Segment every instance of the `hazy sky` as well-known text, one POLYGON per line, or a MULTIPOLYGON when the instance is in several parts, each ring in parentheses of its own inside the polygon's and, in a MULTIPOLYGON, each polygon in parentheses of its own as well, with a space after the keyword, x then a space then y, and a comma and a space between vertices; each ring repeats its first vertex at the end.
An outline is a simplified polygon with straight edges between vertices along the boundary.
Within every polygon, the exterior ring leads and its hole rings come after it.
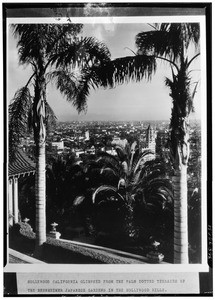
MULTIPOLYGON (((78 115, 74 107, 64 99, 62 95, 56 90, 54 84, 49 84, 48 87, 47 99, 60 121, 71 120, 157 120, 169 119, 171 114, 171 108, 172 104, 168 89, 164 83, 165 77, 170 75, 170 71, 167 64, 163 62, 158 65, 157 73, 150 82, 143 80, 139 83, 131 83, 122 85, 115 88, 105 90, 101 88, 95 91, 91 90, 90 96, 88 100, 88 107, 87 114, 78 115)), ((84 24, 83 35, 92 36, 106 43, 109 48, 113 58, 124 56, 132 55, 132 52, 125 47, 127 47, 135 51, 135 35, 144 30, 150 30, 149 25, 139 23, 135 24, 118 24, 113 23, 109 24, 84 24)), ((26 84, 29 77, 32 73, 29 67, 20 66, 18 63, 18 57, 16 45, 16 41, 9 29, 8 34, 8 102, 12 99, 16 90, 26 84)), ((195 113, 191 116, 196 119, 200 118, 200 87, 194 100, 195 113)), ((194 72, 192 73, 196 81, 200 79, 199 62, 198 58, 193 65, 194 72)))

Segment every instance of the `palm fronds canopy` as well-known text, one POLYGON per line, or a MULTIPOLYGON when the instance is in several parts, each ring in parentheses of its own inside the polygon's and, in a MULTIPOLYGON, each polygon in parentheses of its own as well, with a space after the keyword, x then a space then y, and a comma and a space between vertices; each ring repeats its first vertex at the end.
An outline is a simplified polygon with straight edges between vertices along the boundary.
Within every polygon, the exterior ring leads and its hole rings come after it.
POLYGON ((138 50, 138 54, 145 54, 158 56, 162 56, 168 58, 173 61, 177 61, 182 52, 185 46, 186 50, 192 42, 197 48, 199 42, 200 34, 200 30, 199 23, 163 23, 155 26, 156 30, 154 30, 137 34, 136 39, 136 46, 138 50))

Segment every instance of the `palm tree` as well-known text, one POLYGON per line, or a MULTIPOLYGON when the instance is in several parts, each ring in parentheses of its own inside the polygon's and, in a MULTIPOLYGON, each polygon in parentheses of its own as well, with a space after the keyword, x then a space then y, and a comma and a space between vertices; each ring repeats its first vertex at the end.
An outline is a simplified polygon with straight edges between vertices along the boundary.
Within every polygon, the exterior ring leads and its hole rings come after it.
POLYGON ((76 88, 76 78, 72 68, 83 67, 88 64, 98 65, 102 62, 110 60, 110 53, 106 46, 93 38, 81 38, 77 36, 81 31, 83 25, 77 24, 66 24, 62 25, 50 24, 20 24, 12 26, 14 34, 19 39, 17 44, 20 63, 30 66, 32 70, 32 74, 26 84, 16 92, 9 109, 9 137, 11 160, 16 147, 20 142, 20 138, 26 135, 28 128, 33 129, 34 138, 36 149, 36 182, 35 186, 36 200, 36 248, 38 253, 41 245, 46 241, 46 216, 45 212, 46 200, 46 183, 45 179, 46 165, 45 156, 46 134, 46 127, 50 119, 54 119, 52 110, 47 102, 46 89, 50 80, 55 80, 56 86, 65 97, 69 101, 76 107, 79 112, 85 108, 86 102, 80 101, 73 96, 76 88))
POLYGON ((140 153, 136 140, 131 146, 127 143, 123 146, 117 145, 113 145, 116 150, 117 156, 112 155, 105 152, 99 152, 95 158, 86 162, 84 166, 85 177, 87 181, 86 190, 83 189, 82 193, 75 198, 74 205, 77 206, 85 202, 89 202, 90 197, 92 202, 97 206, 100 202, 105 203, 110 201, 110 208, 114 205, 119 206, 123 205, 124 209, 127 210, 127 216, 125 221, 128 229, 132 227, 132 204, 134 197, 134 189, 133 191, 134 184, 140 180, 141 171, 148 157, 153 153, 149 148, 140 153))
POLYGON ((167 175, 168 170, 163 160, 159 158, 157 158, 146 162, 143 169, 142 168, 140 179, 137 183, 134 188, 136 193, 135 198, 134 214, 134 218, 138 224, 139 223, 146 235, 146 234, 155 236, 159 240, 163 240, 167 241, 172 239, 171 233, 173 232, 173 226, 168 226, 173 224, 173 195, 172 184, 170 180, 167 175))
POLYGON ((192 92, 191 90, 192 85, 191 70, 190 68, 193 61, 200 55, 199 50, 200 27, 198 23, 163 23, 161 24, 150 25, 152 30, 137 34, 136 39, 137 52, 132 56, 120 58, 106 62, 99 67, 93 67, 86 70, 81 79, 77 95, 77 99, 84 99, 89 95, 90 87, 97 88, 101 86, 106 88, 129 82, 130 80, 139 81, 143 79, 151 79, 157 68, 158 61, 163 61, 168 64, 172 73, 171 78, 166 78, 165 84, 170 90, 170 94, 173 104, 170 126, 170 132, 171 148, 174 165, 175 174, 174 179, 174 214, 175 224, 174 222, 175 234, 174 243, 175 263, 189 263, 188 255, 187 194, 187 164, 189 156, 189 115, 193 108, 193 101, 197 87, 196 83, 192 92))
POLYGON ((94 192, 92 198, 94 204, 98 204, 99 199, 115 199, 116 201, 121 202, 127 211, 126 221, 127 225, 128 234, 132 236, 132 232, 133 206, 134 199, 136 192, 136 187, 137 183, 141 180, 142 171, 147 160, 147 157, 154 153, 149 149, 147 149, 140 153, 138 145, 136 141, 130 146, 127 142, 125 146, 119 145, 114 146, 117 153, 117 157, 115 157, 106 153, 101 153, 96 161, 97 165, 97 168, 100 168, 100 184, 94 192), (99 195, 107 195, 102 198, 99 195))
MULTIPOLYGON (((114 210, 121 212, 124 216, 121 220, 120 226, 127 234, 131 238, 140 238, 141 243, 148 241, 151 235, 155 236, 159 239, 165 240, 172 239, 170 235, 173 218, 172 198, 173 200, 171 181, 167 178, 165 164, 159 158, 147 161, 146 157, 152 153, 150 151, 140 154, 137 146, 135 149, 136 141, 131 147, 127 144, 125 148, 118 146, 118 157, 103 153, 99 156, 94 164, 91 164, 100 176, 100 185, 95 189, 92 195, 92 199, 96 209, 100 210, 106 207, 114 211, 114 210), (165 238, 164 233, 168 233, 165 238)), ((113 217, 107 216, 110 224, 113 222, 113 217)), ((111 216, 115 214, 112 211, 111 216)))
MULTIPOLYGON (((173 61, 178 60, 176 70, 172 70, 172 79, 166 78, 166 84, 170 89, 170 95, 173 101, 173 106, 170 127, 171 131, 170 136, 171 149, 173 157, 175 173, 173 178, 174 190, 174 263, 189 263, 188 250, 188 203, 187 180, 187 171, 189 155, 189 116, 193 108, 193 101, 197 85, 191 93, 191 80, 189 67, 192 62, 199 54, 198 53, 190 58, 189 57, 187 52, 190 44, 192 41, 197 47, 199 40, 199 28, 198 24, 180 24, 180 26, 176 25, 173 29, 169 30, 172 35, 176 33, 178 36, 179 50, 179 54, 173 53, 176 57, 173 61)), ((164 31, 167 26, 163 26, 164 31)))
MULTIPOLYGON (((125 187, 127 192, 131 189, 134 184, 138 181, 142 170, 147 159, 153 153, 150 149, 146 149, 142 152, 140 152, 137 142, 135 140, 130 147, 128 141, 125 146, 121 145, 113 145, 116 151, 117 155, 116 157, 112 155, 105 152, 100 152, 97 157, 97 158, 94 162, 94 169, 96 167, 100 175, 101 180, 100 183, 113 183, 119 190, 121 187, 125 187)), ((89 166, 93 166, 90 163, 89 166)))

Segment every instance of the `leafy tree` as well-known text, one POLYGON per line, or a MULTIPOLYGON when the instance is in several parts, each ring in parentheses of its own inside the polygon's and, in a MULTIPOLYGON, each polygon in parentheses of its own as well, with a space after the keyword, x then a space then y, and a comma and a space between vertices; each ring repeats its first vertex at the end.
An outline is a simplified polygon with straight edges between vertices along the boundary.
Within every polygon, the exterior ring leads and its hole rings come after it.
POLYGON ((78 67, 82 68, 88 64, 97 66, 102 62, 110 60, 110 54, 106 46, 95 39, 90 37, 83 38, 78 36, 82 28, 81 24, 17 24, 12 26, 14 34, 18 39, 17 45, 20 63, 30 66, 32 70, 32 74, 27 83, 16 92, 9 109, 10 122, 9 125, 9 140, 11 157, 20 141, 20 138, 26 135, 28 129, 33 130, 36 149, 36 155, 37 159, 36 166, 36 181, 35 185, 36 201, 36 249, 35 253, 39 253, 40 246, 46 241, 46 184, 45 174, 46 164, 45 159, 46 127, 50 122, 55 120, 53 112, 47 101, 46 89, 50 80, 54 80, 56 84, 56 88, 76 107, 79 112, 85 108, 86 102, 79 98, 75 97, 76 85, 76 77, 73 70, 78 67))

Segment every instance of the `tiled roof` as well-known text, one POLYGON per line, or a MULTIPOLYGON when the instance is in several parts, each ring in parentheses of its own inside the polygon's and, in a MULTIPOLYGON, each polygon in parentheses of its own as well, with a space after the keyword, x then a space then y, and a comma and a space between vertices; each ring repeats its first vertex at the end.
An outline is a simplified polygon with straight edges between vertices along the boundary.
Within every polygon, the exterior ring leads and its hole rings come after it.
POLYGON ((22 149, 18 149, 15 155, 15 160, 14 160, 11 162, 9 162, 8 171, 8 173, 9 177, 23 175, 27 173, 34 172, 35 172, 35 168, 36 166, 34 162, 26 155, 22 149))

